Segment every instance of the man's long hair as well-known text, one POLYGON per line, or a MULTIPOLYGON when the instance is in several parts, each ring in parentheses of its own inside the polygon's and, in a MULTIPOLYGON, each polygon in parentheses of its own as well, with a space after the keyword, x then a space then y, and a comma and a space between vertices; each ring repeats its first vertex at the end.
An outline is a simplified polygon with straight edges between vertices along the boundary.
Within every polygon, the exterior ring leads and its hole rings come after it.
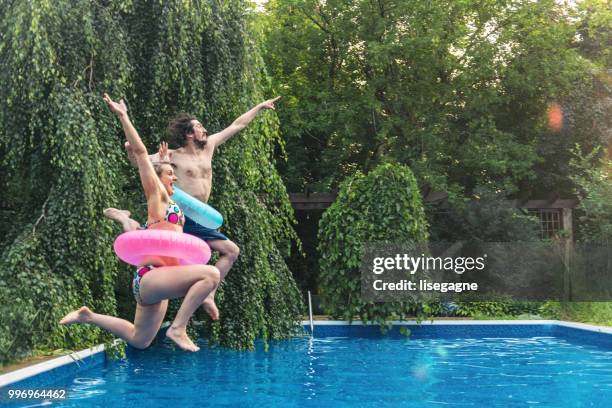
MULTIPOLYGON (((192 121, 198 119, 194 116, 187 113, 181 113, 171 120, 168 126, 167 132, 169 136, 170 145, 176 148, 185 146, 187 134, 195 132, 192 121)), ((206 144, 206 141, 200 141, 194 140, 196 147, 202 150, 206 144)))

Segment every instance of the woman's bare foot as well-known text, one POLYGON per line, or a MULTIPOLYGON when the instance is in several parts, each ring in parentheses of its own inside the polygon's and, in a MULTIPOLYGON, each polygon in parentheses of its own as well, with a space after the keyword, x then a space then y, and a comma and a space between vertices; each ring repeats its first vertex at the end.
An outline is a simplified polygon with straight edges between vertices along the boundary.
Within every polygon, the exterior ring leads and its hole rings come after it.
POLYGON ((136 230, 141 226, 138 222, 130 218, 131 213, 127 210, 121 210, 114 208, 108 208, 103 211, 104 216, 117 222, 121 224, 125 233, 131 231, 136 230))
POLYGON ((208 298, 203 301, 202 306, 206 312, 210 316, 212 320, 218 320, 219 318, 219 311, 214 301, 214 299, 208 299, 208 298))
POLYGON ((79 309, 75 311, 69 313, 60 320, 59 324, 66 325, 77 323, 88 323, 91 319, 93 313, 88 307, 84 306, 79 309))
POLYGON ((196 352, 201 349, 196 345, 193 342, 188 336, 185 329, 181 329, 174 327, 171 325, 166 332, 166 336, 172 340, 175 343, 182 349, 186 351, 196 352))

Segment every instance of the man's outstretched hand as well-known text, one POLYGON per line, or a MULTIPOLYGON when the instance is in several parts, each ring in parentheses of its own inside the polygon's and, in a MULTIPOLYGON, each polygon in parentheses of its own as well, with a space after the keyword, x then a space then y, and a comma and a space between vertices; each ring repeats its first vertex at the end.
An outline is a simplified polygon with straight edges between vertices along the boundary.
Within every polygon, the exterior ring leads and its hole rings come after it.
POLYGON ((260 107, 263 109, 270 109, 275 110, 275 106, 274 104, 277 100, 281 98, 281 96, 278 96, 278 97, 271 99, 265 101, 260 104, 260 107))

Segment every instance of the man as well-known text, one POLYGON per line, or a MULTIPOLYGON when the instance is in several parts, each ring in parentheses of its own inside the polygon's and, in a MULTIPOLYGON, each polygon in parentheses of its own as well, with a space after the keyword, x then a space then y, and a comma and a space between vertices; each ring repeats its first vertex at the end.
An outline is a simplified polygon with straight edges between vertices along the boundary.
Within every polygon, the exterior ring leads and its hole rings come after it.
MULTIPOLYGON (((203 125, 193 116, 182 114, 171 121, 169 127, 170 136, 176 144, 183 146, 175 150, 168 149, 167 144, 162 142, 159 153, 150 156, 152 161, 169 160, 175 167, 175 173, 178 178, 177 186, 192 196, 206 203, 210 195, 212 184, 212 159, 216 148, 230 139, 249 124, 262 109, 275 109, 274 103, 281 97, 277 97, 259 104, 239 117, 228 128, 209 136, 203 125)), ((219 269, 222 281, 239 255, 239 247, 220 232, 200 226, 187 217, 183 232, 197 236, 207 242, 212 249, 220 252, 220 257, 215 266, 219 269)), ((129 211, 109 208, 104 211, 104 215, 122 224, 125 231, 130 231, 140 228, 139 223, 129 217, 129 211)), ((218 320, 219 312, 214 300, 216 289, 203 301, 203 307, 213 320, 218 320)), ((126 148, 130 161, 135 165, 135 161, 130 145, 126 142, 126 148)))

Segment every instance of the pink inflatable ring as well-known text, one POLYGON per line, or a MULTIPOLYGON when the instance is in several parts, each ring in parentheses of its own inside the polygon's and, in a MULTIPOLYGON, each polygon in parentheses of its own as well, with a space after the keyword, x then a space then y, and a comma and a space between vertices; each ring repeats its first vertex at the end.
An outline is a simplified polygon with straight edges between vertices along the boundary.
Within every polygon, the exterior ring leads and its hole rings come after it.
POLYGON ((137 230, 124 233, 118 236, 114 243, 114 250, 118 257, 125 262, 134 265, 140 265, 145 258, 151 256, 163 256, 177 258, 181 260, 181 264, 206 264, 209 260, 211 256, 211 250, 207 243, 196 237, 188 234, 164 230, 137 230))

